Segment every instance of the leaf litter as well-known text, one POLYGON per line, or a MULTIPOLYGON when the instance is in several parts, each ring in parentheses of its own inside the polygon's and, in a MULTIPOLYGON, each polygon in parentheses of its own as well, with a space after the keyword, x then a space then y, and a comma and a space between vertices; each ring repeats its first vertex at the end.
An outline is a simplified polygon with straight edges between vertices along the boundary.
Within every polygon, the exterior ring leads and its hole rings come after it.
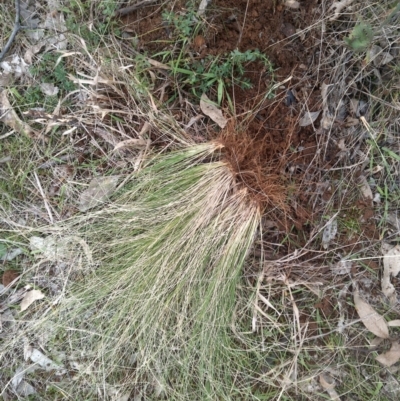
POLYGON ((34 130, 26 123, 21 120, 16 113, 9 102, 7 95, 7 91, 0 88, 0 121, 20 134, 29 135, 33 134, 34 130))
POLYGON ((40 290, 32 289, 25 294, 21 302, 20 308, 21 312, 22 312, 28 309, 35 301, 43 299, 45 296, 40 290))
POLYGON ((322 240, 322 246, 326 249, 329 247, 330 243, 334 240, 336 236, 338 231, 338 227, 337 220, 336 218, 331 218, 326 225, 323 231, 322 240))
POLYGON ((376 359, 377 361, 386 367, 390 367, 396 363, 400 360, 400 344, 398 341, 394 341, 391 346, 390 350, 383 354, 379 355, 376 359))
POLYGON ((299 124, 301 127, 305 127, 314 123, 320 114, 321 110, 313 112, 307 111, 301 119, 300 118, 299 124))
POLYGON ((368 303, 362 299, 358 290, 354 290, 354 296, 353 294, 355 307, 357 312, 366 328, 372 333, 381 338, 385 339, 389 338, 389 331, 388 326, 384 318, 368 303))
POLYGON ((86 211, 100 205, 109 200, 111 196, 114 192, 118 184, 119 176, 107 176, 105 177, 97 177, 93 178, 88 187, 81 195, 79 201, 79 209, 82 213, 86 211))
POLYGON ((388 246, 383 246, 382 252, 384 253, 383 258, 383 271, 381 283, 384 295, 389 299, 390 305, 394 306, 397 302, 398 295, 397 297, 396 289, 392 283, 391 280, 392 277, 396 277, 400 272, 400 246, 398 245, 391 248, 388 246))
POLYGON ((202 111, 205 115, 209 117, 216 123, 217 123, 220 128, 224 128, 225 127, 227 123, 227 119, 223 116, 222 112, 217 106, 214 102, 211 101, 205 93, 203 93, 200 100, 200 107, 202 111))

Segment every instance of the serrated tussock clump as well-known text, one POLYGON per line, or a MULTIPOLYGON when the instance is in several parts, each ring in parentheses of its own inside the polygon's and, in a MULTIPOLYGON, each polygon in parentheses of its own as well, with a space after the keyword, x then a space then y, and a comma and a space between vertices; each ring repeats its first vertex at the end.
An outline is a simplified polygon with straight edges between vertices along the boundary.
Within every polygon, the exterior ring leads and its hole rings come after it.
POLYGON ((233 386, 239 391, 250 385, 251 375, 246 364, 248 349, 237 350, 231 328, 243 264, 256 235, 261 213, 260 206, 253 198, 247 188, 238 182, 229 164, 221 158, 221 143, 208 143, 158 156, 134 178, 116 198, 115 202, 101 210, 80 218, 78 222, 70 223, 69 229, 79 230, 89 244, 99 267, 87 279, 77 283, 72 291, 74 296, 64 305, 61 322, 68 322, 68 326, 81 328, 70 333, 70 342, 94 355, 92 362, 104 366, 108 377, 119 381, 123 376, 131 389, 150 382, 149 392, 159 390, 176 399, 228 399, 233 386))

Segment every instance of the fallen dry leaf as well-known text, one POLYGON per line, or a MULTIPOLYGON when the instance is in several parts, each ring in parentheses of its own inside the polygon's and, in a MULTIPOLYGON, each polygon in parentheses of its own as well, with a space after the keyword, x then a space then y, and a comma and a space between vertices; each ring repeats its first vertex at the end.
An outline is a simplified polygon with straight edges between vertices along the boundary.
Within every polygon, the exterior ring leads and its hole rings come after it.
POLYGON ((394 342, 393 342, 391 347, 389 351, 383 354, 379 355, 376 359, 378 362, 387 367, 389 367, 393 365, 399 361, 400 359, 400 343, 396 341, 394 342))
POLYGON ((32 134, 33 132, 32 128, 27 124, 20 120, 16 113, 10 104, 7 97, 7 90, 0 90, 0 121, 9 127, 15 130, 16 132, 21 133, 28 135, 32 134))
POLYGON ((146 147, 148 143, 149 142, 143 139, 129 139, 120 142, 116 144, 113 150, 114 151, 124 148, 131 147, 137 147, 139 148, 146 147))
POLYGON ((334 389, 336 385, 335 380, 327 373, 321 373, 319 377, 320 384, 323 388, 329 395, 331 400, 339 400, 339 396, 335 389, 334 389))
POLYGON ((42 83, 41 85, 40 83, 40 88, 43 94, 47 96, 54 96, 58 94, 59 90, 59 88, 55 86, 51 83, 42 83))
POLYGON ((381 338, 389 338, 389 333, 388 326, 385 320, 375 309, 362 299, 360 295, 358 289, 354 293, 354 302, 357 312, 366 328, 372 333, 381 338))
POLYGON ((384 252, 383 261, 384 266, 381 284, 384 295, 388 298, 391 305, 395 305, 397 301, 397 297, 396 290, 391 281, 391 277, 396 277, 400 272, 400 246, 396 244, 396 246, 389 249, 384 252))
POLYGON ((299 124, 302 128, 303 127, 310 125, 315 122, 315 121, 318 117, 321 111, 309 112, 308 110, 301 119, 300 118, 299 124))
POLYGON ((356 118, 351 117, 347 117, 345 121, 345 127, 351 127, 359 125, 359 120, 356 118))
MULTIPOLYGON (((24 297, 26 293, 31 287, 29 285, 22 288, 21 288, 11 294, 8 298, 4 303, 0 303, 0 313, 2 313, 6 311, 9 307, 9 306, 17 303, 21 301, 24 297)), ((1 293, 5 293, 6 290, 7 292, 7 288, 3 288, 1 293)))
POLYGON ((298 1, 294 0, 285 0, 284 5, 287 7, 294 9, 298 9, 300 7, 300 3, 298 1))
POLYGON ((365 199, 369 199, 372 200, 373 198, 373 194, 369 184, 365 176, 364 175, 360 175, 362 176, 359 176, 358 180, 360 184, 360 190, 362 195, 365 199))
POLYGON ((57 364, 49 358, 46 356, 40 351, 30 346, 27 346, 24 351, 24 354, 25 360, 29 359, 33 362, 37 364, 43 369, 47 371, 59 370, 61 369, 65 373, 65 369, 61 366, 57 364))
POLYGON ((38 43, 38 44, 30 46, 26 51, 23 58, 24 58, 25 62, 30 65, 33 63, 33 56, 40 52, 44 45, 44 43, 38 43))
POLYGON ((370 348, 375 348, 377 347, 385 341, 385 339, 377 337, 373 338, 370 342, 370 348))
POLYGON ((389 327, 400 327, 400 319, 398 319, 390 321, 387 323, 389 327))
POLYGON ((331 219, 326 225, 324 231, 323 230, 322 243, 324 249, 327 249, 330 243, 335 237, 337 233, 338 228, 337 221, 336 219, 331 219))
POLYGON ((331 269, 332 273, 339 275, 342 275, 349 274, 351 271, 353 263, 351 260, 343 259, 331 266, 331 269))
POLYGON ((13 389, 19 396, 23 397, 27 397, 32 394, 36 393, 35 389, 27 382, 24 380, 25 374, 33 372, 36 368, 34 366, 32 367, 28 367, 28 368, 21 366, 19 366, 16 371, 12 379, 11 380, 11 385, 13 389))
POLYGON ((5 60, 0 63, 0 67, 3 69, 4 73, 11 74, 15 76, 16 77, 22 77, 20 76, 26 75, 30 76, 28 65, 23 58, 16 54, 13 54, 13 55, 6 57, 5 60))
POLYGON ((200 16, 204 14, 206 9, 206 8, 211 1, 212 0, 201 0, 197 13, 200 16))
POLYGON ((343 0, 341 1, 336 1, 329 7, 329 11, 334 10, 334 14, 330 19, 331 21, 335 20, 339 17, 342 10, 350 5, 354 0, 343 0))
POLYGON ((46 296, 39 290, 37 290, 33 289, 33 290, 26 292, 26 293, 21 302, 21 312, 27 310, 28 308, 34 301, 39 300, 44 298, 46 296))
POLYGON ((368 53, 368 57, 369 61, 372 61, 376 67, 380 67, 392 61, 394 57, 387 51, 385 53, 384 51, 380 46, 376 45, 372 45, 368 53))
POLYGON ((33 29, 37 28, 40 21, 38 17, 39 14, 37 13, 34 5, 28 0, 21 0, 20 3, 20 8, 21 22, 25 27, 29 29, 33 29))
POLYGON ((108 176, 106 177, 95 177, 90 183, 87 189, 81 194, 79 204, 79 210, 83 212, 95 207, 104 202, 108 200, 114 191, 117 185, 120 176, 108 176))
POLYGON ((200 101, 200 107, 203 113, 209 117, 222 128, 226 127, 227 121, 224 117, 223 118, 222 112, 207 96, 206 94, 202 94, 200 101))

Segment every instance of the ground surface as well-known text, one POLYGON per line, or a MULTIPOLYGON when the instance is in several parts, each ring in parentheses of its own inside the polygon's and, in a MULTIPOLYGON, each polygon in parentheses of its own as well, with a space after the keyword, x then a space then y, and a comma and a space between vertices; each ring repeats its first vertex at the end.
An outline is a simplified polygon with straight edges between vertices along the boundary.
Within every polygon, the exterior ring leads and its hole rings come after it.
MULTIPOLYGON (((25 133, 0 115, 0 187, 2 191, 0 244, 4 288, 21 274, 19 284, 1 293, 3 325, 20 316, 9 298, 29 283, 53 299, 64 291, 64 268, 47 254, 37 268, 28 244, 33 231, 22 231, 23 226, 38 227, 59 222, 94 207, 82 207, 82 192, 94 177, 116 176, 125 177, 140 168, 150 154, 175 147, 217 141, 225 146, 221 156, 227 161, 239 185, 246 187, 263 210, 262 235, 253 245, 243 276, 248 285, 257 289, 252 329, 268 350, 268 360, 257 374, 266 399, 335 399, 335 390, 342 400, 396 400, 399 396, 397 351, 393 353, 394 363, 381 363, 375 358, 398 346, 398 326, 390 326, 390 336, 376 334, 382 329, 361 322, 363 306, 353 297, 357 293, 387 322, 398 321, 399 305, 382 286, 385 276, 398 294, 398 270, 387 261, 398 261, 399 219, 399 70, 398 11, 385 21, 396 3, 353 5, 334 19, 335 1, 299 1, 299 7, 288 7, 281 1, 241 0, 211 0, 203 16, 192 19, 198 6, 181 1, 151 3, 118 18, 113 12, 128 5, 99 1, 98 7, 64 1, 62 13, 48 4, 26 6, 40 18, 52 16, 55 27, 46 27, 49 36, 65 32, 54 23, 64 12, 68 45, 55 51, 48 43, 35 48, 35 39, 20 33, 9 54, 23 55, 29 74, 11 71, 12 79, 1 86, 18 116, 33 129, 25 133), (246 87, 228 76, 221 80, 222 93, 215 84, 205 87, 206 75, 198 69, 212 65, 212 60, 227 60, 231 52, 257 51, 264 55, 274 69, 260 59, 243 63, 244 73, 239 79, 251 84, 246 87), (376 35, 360 53, 345 43, 359 20, 368 21, 376 35), (217 105, 229 123, 222 129, 201 112, 200 95, 204 90, 217 105), (60 95, 46 95, 38 89, 43 82, 58 86, 60 95), (390 61, 374 60, 373 46, 378 46, 390 61), (13 258, 6 257, 12 249, 21 249, 21 254, 13 258), (265 259, 262 275, 258 269, 261 255, 265 259), (377 338, 384 338, 374 349, 370 344, 377 338)), ((63 399, 58 391, 69 381, 37 370, 25 378, 41 399, 63 399), (50 395, 45 383, 51 383, 50 395)), ((0 394, 7 401, 23 395, 14 381, 16 369, 24 365, 21 349, 2 354, 7 373, 1 379, 4 389, 0 394), (14 363, 4 361, 13 355, 14 363)), ((64 365, 70 367, 69 380, 81 368, 74 357, 66 355, 64 365)), ((141 392, 124 398, 99 390, 99 399, 139 399, 141 392)), ((1 29, 1 47, 10 33, 1 29)), ((13 19, 10 9, 4 21, 11 26, 13 19)), ((67 279, 80 280, 81 273, 75 273, 67 279)), ((7 108, 3 98, 0 111, 7 108)), ((39 347, 36 339, 30 347, 39 347)))
MULTIPOLYGON (((379 237, 374 220, 372 203, 355 198, 347 200, 345 205, 338 205, 343 199, 334 200, 334 190, 329 182, 335 179, 342 180, 344 167, 355 162, 348 157, 343 160, 343 152, 340 147, 340 140, 354 134, 338 120, 333 135, 329 135, 320 128, 321 115, 312 125, 300 127, 298 123, 301 116, 306 111, 317 111, 322 109, 321 84, 330 84, 335 80, 334 64, 326 60, 322 64, 319 59, 327 50, 327 44, 323 42, 320 28, 312 29, 313 23, 320 18, 321 9, 312 0, 299 10, 293 11, 272 2, 246 1, 237 2, 234 7, 223 1, 214 1, 210 7, 214 14, 205 35, 197 35, 189 46, 195 58, 202 60, 208 55, 216 56, 225 54, 237 48, 242 51, 258 49, 270 59, 276 70, 274 79, 279 82, 291 77, 289 82, 277 89, 277 96, 270 100, 261 100, 271 84, 271 79, 259 63, 250 63, 246 69, 246 77, 252 82, 252 88, 244 90, 237 86, 229 89, 240 124, 240 119, 246 119, 242 131, 257 145, 248 149, 249 154, 240 156, 245 166, 239 166, 240 171, 247 170, 249 163, 273 166, 269 173, 279 175, 280 179, 294 188, 293 201, 288 215, 277 221, 279 232, 271 233, 270 242, 280 242, 284 236, 289 235, 298 247, 305 245, 313 228, 313 221, 319 222, 328 202, 333 201, 332 208, 341 208, 344 215, 350 209, 359 221, 360 229, 367 239, 379 237), (336 174, 325 174, 331 167, 340 171, 336 174), (201 44, 201 48, 196 49, 196 38, 201 44), (292 93, 296 93, 297 99, 291 100, 292 93), (249 110, 255 110, 254 115, 248 116, 249 110)), ((149 54, 167 50, 165 44, 174 36, 161 17, 166 10, 159 6, 147 7, 122 18, 122 30, 133 32, 139 37, 138 49, 149 54)), ((358 236, 348 240, 345 233, 340 243, 353 249, 356 242, 361 247, 358 236)), ((362 169, 361 164, 359 169, 353 169, 351 176, 347 175, 348 185, 354 185, 362 169)), ((184 13, 187 8, 177 1, 173 8, 176 13, 184 13)), ((291 251, 290 242, 280 249, 279 257, 291 251)), ((347 106, 343 119, 350 113, 347 106)), ((212 139, 218 133, 207 133, 212 139)), ((167 93, 162 100, 167 101, 167 93)), ((178 108, 176 118, 180 117, 178 108)))

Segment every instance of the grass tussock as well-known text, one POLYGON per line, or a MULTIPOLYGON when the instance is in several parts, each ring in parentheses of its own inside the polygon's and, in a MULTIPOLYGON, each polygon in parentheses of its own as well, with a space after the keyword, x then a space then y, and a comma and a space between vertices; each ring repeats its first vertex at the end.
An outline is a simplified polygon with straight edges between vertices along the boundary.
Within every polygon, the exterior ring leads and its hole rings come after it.
POLYGON ((123 371, 131 387, 137 389, 141 382, 150 383, 154 393, 168 393, 168 399, 217 399, 228 399, 234 384, 237 392, 249 379, 246 369, 246 350, 238 351, 232 339, 231 325, 236 302, 236 292, 244 261, 253 242, 260 218, 260 211, 257 203, 252 202, 246 189, 238 185, 226 163, 219 160, 220 144, 211 143, 193 147, 158 157, 135 178, 111 206, 84 218, 72 229, 79 229, 92 248, 94 258, 101 263, 93 275, 76 285, 71 299, 67 302, 60 315, 69 327, 80 328, 69 333, 71 344, 77 344, 90 354, 95 353, 93 361, 106 367, 108 377, 119 378, 123 371))

